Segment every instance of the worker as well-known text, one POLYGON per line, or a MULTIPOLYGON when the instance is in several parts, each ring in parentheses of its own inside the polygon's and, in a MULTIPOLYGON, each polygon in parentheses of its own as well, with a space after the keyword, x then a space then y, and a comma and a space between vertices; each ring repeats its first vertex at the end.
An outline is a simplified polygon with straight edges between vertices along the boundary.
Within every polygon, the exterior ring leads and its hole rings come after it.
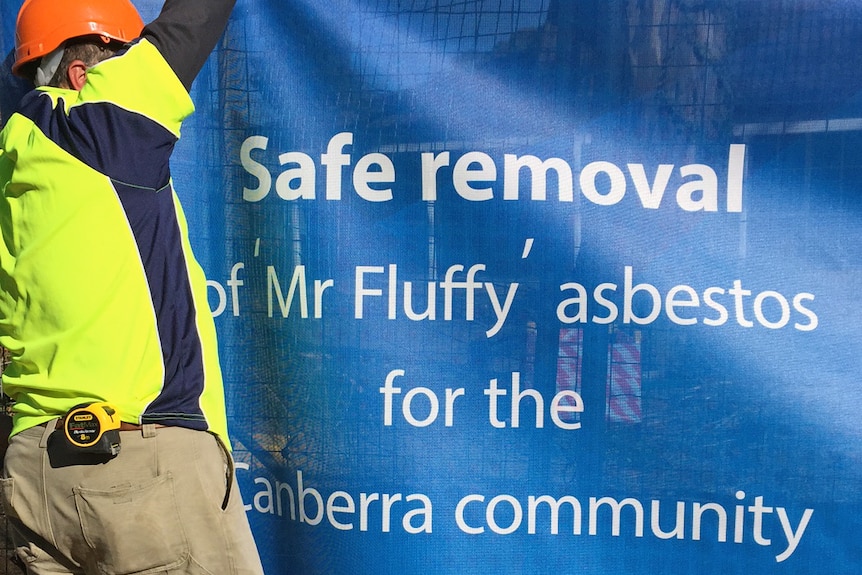
POLYGON ((193 112, 190 86, 224 31, 235 0, 165 0, 158 17, 146 26, 130 0, 25 0, 17 17, 14 73, 35 83, 0 132, 0 340, 12 360, 3 373, 4 391, 14 400, 12 429, 0 487, 18 556, 31 574, 132 574, 139 573, 249 575, 263 572, 235 479, 214 324, 208 307, 205 276, 191 250, 183 211, 172 186, 170 160, 183 120, 193 112))

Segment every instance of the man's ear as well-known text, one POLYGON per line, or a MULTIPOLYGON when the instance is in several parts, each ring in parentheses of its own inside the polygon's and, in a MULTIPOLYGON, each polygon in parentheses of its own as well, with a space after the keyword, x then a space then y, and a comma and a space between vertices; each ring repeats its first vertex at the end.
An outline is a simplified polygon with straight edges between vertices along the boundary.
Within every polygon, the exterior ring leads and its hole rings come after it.
POLYGON ((66 72, 68 84, 70 88, 79 92, 86 83, 87 75, 87 67, 82 60, 74 60, 69 65, 66 72))

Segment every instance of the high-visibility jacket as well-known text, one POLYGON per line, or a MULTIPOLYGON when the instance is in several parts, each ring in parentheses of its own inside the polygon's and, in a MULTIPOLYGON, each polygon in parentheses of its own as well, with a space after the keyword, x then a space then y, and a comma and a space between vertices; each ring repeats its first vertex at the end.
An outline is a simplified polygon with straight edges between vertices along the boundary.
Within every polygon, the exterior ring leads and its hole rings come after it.
POLYGON ((144 37, 117 55, 91 68, 82 91, 42 88, 28 94, 0 134, 0 344, 11 351, 12 361, 3 375, 4 390, 16 401, 13 434, 61 415, 82 402, 109 401, 117 405, 123 421, 175 425, 212 431, 227 439, 223 389, 214 325, 207 303, 205 274, 192 254, 183 213, 172 186, 168 159, 180 134, 181 123, 194 109, 187 90, 155 45, 144 37))

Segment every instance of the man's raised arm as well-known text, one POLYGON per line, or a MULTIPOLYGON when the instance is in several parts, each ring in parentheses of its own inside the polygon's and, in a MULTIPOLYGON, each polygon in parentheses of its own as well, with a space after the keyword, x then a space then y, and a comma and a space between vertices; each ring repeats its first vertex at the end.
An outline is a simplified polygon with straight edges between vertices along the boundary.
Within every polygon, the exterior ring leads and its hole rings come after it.
POLYGON ((236 0, 166 0, 158 17, 144 28, 142 35, 156 46, 186 88, 190 90, 193 81, 202 68, 207 58, 223 33, 236 0))

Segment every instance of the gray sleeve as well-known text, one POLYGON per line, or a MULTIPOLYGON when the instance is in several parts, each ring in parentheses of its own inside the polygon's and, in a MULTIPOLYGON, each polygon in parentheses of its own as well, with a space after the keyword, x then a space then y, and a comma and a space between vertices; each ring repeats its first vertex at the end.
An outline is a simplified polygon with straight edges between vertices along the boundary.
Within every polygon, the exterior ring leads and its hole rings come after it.
POLYGON ((236 0, 166 0, 158 17, 144 28, 142 36, 154 44, 177 75, 187 90, 191 89, 192 82, 198 74, 223 33, 236 0))

